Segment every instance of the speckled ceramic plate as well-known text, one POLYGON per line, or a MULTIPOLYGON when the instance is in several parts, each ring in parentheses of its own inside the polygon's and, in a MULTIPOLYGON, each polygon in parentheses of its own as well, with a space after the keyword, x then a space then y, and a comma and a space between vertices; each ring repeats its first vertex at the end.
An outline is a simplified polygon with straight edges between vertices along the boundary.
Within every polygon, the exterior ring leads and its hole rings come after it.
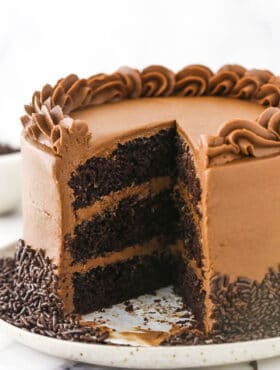
MULTIPOLYGON (((276 338, 246 342, 239 342, 231 344, 184 346, 160 346, 156 347, 149 344, 152 337, 157 338, 158 334, 162 335, 169 332, 174 325, 186 325, 191 318, 189 313, 180 309, 181 300, 173 294, 171 287, 158 290, 155 295, 146 295, 130 301, 128 310, 126 304, 120 304, 102 312, 93 313, 83 318, 88 321, 94 321, 114 329, 114 334, 107 345, 72 342, 54 339, 31 333, 8 324, 0 319, 0 329, 16 340, 27 346, 42 352, 66 359, 98 365, 131 368, 184 368, 213 366, 230 364, 268 358, 280 355, 280 338, 276 338)), ((0 249, 0 257, 11 255, 14 250, 14 244, 0 249)))

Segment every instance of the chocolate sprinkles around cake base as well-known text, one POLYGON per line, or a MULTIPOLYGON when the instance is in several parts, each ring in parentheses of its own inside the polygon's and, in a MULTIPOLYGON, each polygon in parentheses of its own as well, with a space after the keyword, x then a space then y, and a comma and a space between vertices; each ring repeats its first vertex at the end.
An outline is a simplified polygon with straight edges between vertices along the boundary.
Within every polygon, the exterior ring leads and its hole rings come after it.
MULTIPOLYGON (((24 241, 19 240, 16 250, 14 258, 0 258, 0 318, 10 324, 22 329, 38 334, 58 339, 91 343, 97 343, 108 344, 104 341, 109 337, 110 330, 103 327, 96 327, 81 325, 79 315, 72 314, 65 316, 63 313, 62 301, 57 294, 58 282, 55 273, 56 268, 42 250, 36 251, 25 245, 24 241)), ((197 344, 201 343, 203 335, 199 332, 195 330, 179 337, 180 344, 183 337, 186 344, 197 344)), ((162 344, 176 344, 176 337, 173 336, 170 343, 166 339, 162 344)))
MULTIPOLYGON (((81 324, 79 315, 74 314, 64 315, 62 302, 57 293, 58 287, 58 281, 55 272, 56 268, 42 250, 35 251, 20 240, 17 246, 14 258, 0 258, 0 319, 19 328, 35 333, 54 338, 66 340, 93 343, 104 343, 109 338, 110 330, 101 326, 86 326, 81 324)), ((279 336, 280 332, 278 323, 280 319, 278 305, 273 304, 273 296, 279 295, 279 288, 280 272, 270 269, 261 283, 252 282, 246 279, 239 278, 236 282, 231 283, 223 276, 215 276, 212 280, 212 299, 216 300, 216 309, 213 317, 217 322, 212 333, 206 336, 200 329, 195 320, 192 326, 171 335, 160 344, 163 345, 182 345, 213 344, 234 342, 279 336), (232 303, 238 309, 232 310, 232 303)))
POLYGON ((244 277, 239 277, 235 282, 230 282, 227 276, 222 276, 218 274, 212 278, 211 285, 211 298, 215 306, 212 316, 214 320, 213 331, 213 335, 219 337, 223 337, 230 341, 243 341, 244 337, 248 340, 254 340, 280 336, 280 329, 279 325, 280 319, 280 268, 276 269, 270 268, 261 282, 253 281, 244 277))
MULTIPOLYGON (((27 247, 21 239, 17 245, 16 253, 14 258, 0 258, 0 318, 10 324, 22 329, 38 334, 58 339, 91 343, 99 343, 106 344, 105 340, 109 337, 109 331, 101 327, 92 328, 94 327, 80 325, 79 316, 73 314, 64 316, 62 308, 62 304, 61 300, 57 294, 57 278, 54 272, 56 268, 42 250, 35 251, 28 246, 27 247)), ((173 336, 162 343, 163 345, 176 344, 182 344, 182 340, 187 344, 191 345, 203 343, 203 334, 197 330, 180 333, 179 337, 173 336)))
POLYGON ((57 278, 54 272, 56 268, 42 250, 36 252, 29 247, 25 245, 23 241, 19 241, 14 258, 6 258, 0 259, 0 318, 17 327, 28 330, 32 332, 54 338, 68 340, 85 342, 102 343, 110 334, 99 327, 95 328, 79 325, 79 316, 72 314, 64 317, 61 300, 57 294, 58 283, 57 278))

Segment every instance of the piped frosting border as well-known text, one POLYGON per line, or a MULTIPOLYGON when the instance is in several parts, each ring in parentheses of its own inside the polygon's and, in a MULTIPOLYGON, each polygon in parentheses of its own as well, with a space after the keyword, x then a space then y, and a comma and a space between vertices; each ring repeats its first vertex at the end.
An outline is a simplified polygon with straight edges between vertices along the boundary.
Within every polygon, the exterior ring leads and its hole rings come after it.
POLYGON ((85 79, 79 79, 76 75, 72 74, 58 81, 55 86, 45 85, 42 90, 34 93, 30 104, 25 106, 25 114, 21 119, 26 135, 32 140, 40 143, 50 148, 55 155, 60 155, 64 144, 65 138, 70 135, 75 135, 82 138, 85 142, 89 140, 91 136, 86 122, 72 119, 69 115, 71 112, 91 106, 131 99, 147 97, 190 96, 223 96, 254 101, 264 106, 276 107, 266 109, 257 121, 235 120, 224 123, 215 137, 205 137, 203 142, 206 146, 207 166, 223 164, 244 157, 261 157, 280 152, 280 108, 275 108, 280 106, 280 77, 274 75, 266 70, 247 70, 243 67, 238 65, 225 65, 214 74, 208 67, 201 65, 189 65, 177 73, 175 73, 163 66, 154 65, 146 68, 141 71, 127 67, 123 67, 113 74, 98 74, 85 79))
POLYGON ((241 159, 245 157, 251 157, 260 158, 280 154, 280 109, 276 107, 269 107, 263 111, 259 117, 254 121, 237 119, 226 122, 219 130, 217 136, 208 136, 205 141, 206 143, 206 153, 208 160, 208 166, 213 166, 230 162, 237 159, 241 159))

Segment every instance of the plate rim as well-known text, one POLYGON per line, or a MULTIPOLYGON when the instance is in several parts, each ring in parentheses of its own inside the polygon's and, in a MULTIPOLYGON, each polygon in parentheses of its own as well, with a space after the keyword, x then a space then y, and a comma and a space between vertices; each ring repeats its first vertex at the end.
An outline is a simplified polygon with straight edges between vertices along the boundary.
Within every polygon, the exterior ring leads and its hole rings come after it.
POLYGON ((180 346, 135 346, 91 343, 84 343, 53 338, 30 332, 24 329, 18 328, 0 319, 0 330, 4 332, 18 342, 37 351, 64 359, 102 366, 110 366, 122 368, 145 369, 170 369, 217 366, 234 364, 277 357, 280 353, 280 337, 270 338, 252 341, 218 344, 180 346), (226 354, 226 358, 221 356, 226 354), (260 350, 265 347, 264 351, 260 350))

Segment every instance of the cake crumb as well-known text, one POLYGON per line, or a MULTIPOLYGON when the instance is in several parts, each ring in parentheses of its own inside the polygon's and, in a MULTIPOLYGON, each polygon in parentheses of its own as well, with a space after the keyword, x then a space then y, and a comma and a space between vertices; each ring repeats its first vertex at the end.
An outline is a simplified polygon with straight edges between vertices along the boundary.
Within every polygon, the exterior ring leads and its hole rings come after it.
POLYGON ((129 301, 125 301, 124 304, 126 306, 125 309, 126 312, 133 312, 134 310, 133 304, 129 301))
POLYGON ((258 370, 258 366, 257 361, 252 361, 248 364, 252 367, 253 370, 258 370))

